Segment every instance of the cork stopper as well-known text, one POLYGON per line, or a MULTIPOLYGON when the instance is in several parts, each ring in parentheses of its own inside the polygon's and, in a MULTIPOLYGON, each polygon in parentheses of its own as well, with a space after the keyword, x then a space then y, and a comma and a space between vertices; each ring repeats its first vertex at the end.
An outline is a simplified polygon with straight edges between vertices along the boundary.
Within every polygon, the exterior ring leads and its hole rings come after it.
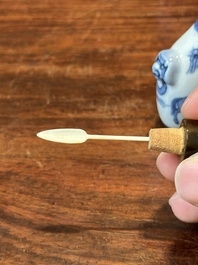
POLYGON ((182 127, 178 128, 167 128, 151 129, 149 133, 150 140, 149 141, 149 149, 166 152, 181 155, 184 153, 185 147, 186 138, 185 129, 182 127))

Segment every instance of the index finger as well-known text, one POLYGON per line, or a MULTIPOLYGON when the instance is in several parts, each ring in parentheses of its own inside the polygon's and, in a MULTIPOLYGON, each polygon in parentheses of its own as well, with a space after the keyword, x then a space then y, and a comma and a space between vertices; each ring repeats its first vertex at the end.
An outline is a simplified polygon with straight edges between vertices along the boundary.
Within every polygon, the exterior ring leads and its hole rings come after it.
POLYGON ((185 101, 181 109, 181 112, 184 118, 189 119, 198 119, 198 87, 196 87, 190 94, 185 101))

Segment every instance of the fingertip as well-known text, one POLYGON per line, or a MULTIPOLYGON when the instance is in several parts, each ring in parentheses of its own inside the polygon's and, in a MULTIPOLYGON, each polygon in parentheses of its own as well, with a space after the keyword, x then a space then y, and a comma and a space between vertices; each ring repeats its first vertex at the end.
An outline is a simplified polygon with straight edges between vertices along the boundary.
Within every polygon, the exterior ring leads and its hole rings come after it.
POLYGON ((176 190, 180 197, 185 200, 192 204, 198 204, 198 156, 197 154, 181 162, 176 170, 175 177, 175 182, 176 190))
POLYGON ((185 101, 184 102, 182 106, 181 111, 182 115, 186 118, 193 119, 197 119, 198 117, 198 111, 197 107, 198 97, 198 87, 196 87, 189 95, 185 101))
POLYGON ((156 163, 157 167, 162 175, 168 179, 173 181, 174 179, 176 169, 179 164, 180 160, 178 156, 176 155, 162 152, 158 157, 156 163))
POLYGON ((198 208, 195 206, 189 203, 181 198, 178 193, 176 193, 170 198, 169 203, 174 214, 178 219, 184 222, 190 223, 194 223, 198 222, 198 208))

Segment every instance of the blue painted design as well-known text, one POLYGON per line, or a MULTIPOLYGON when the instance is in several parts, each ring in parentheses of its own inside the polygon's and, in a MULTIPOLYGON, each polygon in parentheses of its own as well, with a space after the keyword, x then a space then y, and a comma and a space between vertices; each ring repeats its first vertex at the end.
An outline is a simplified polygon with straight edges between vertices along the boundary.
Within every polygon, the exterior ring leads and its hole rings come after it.
POLYGON ((164 95, 166 93, 167 89, 167 85, 165 81, 164 82, 164 77, 168 67, 167 60, 163 57, 163 53, 164 52, 160 53, 156 59, 155 63, 153 64, 152 71, 154 75, 157 80, 157 91, 160 95, 164 95))
POLYGON ((167 84, 163 81, 165 80, 159 80, 157 83, 157 90, 160 95, 164 95, 166 93, 167 89, 167 84))
POLYGON ((171 106, 171 113, 173 116, 174 121, 176 124, 180 124, 179 123, 178 117, 177 117, 180 112, 181 114, 181 108, 186 98, 186 97, 182 98, 177 98, 173 99, 171 106))
POLYGON ((194 27, 197 32, 198 32, 198 18, 194 24, 194 27))
POLYGON ((161 98, 157 95, 157 102, 164 108, 167 106, 163 99, 161 98))
POLYGON ((198 67, 198 49, 196 49, 198 48, 194 49, 190 52, 189 56, 190 60, 190 65, 188 70, 187 73, 191 73, 191 74, 195 72, 195 71, 198 67))

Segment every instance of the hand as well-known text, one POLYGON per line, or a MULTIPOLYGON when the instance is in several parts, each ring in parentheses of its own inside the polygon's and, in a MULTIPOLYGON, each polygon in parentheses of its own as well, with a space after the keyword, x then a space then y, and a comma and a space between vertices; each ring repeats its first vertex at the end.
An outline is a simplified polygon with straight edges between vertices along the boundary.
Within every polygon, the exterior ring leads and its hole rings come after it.
MULTIPOLYGON (((161 153, 157 159, 157 166, 162 175, 167 178, 175 182, 176 191, 174 195, 170 198, 169 203, 171 207, 173 212, 177 218, 185 222, 193 223, 194 222, 198 222, 198 153, 186 159, 180 163, 180 158, 173 154, 161 153)), ((188 97, 184 103, 181 111, 184 118, 198 120, 198 86, 188 97)))

